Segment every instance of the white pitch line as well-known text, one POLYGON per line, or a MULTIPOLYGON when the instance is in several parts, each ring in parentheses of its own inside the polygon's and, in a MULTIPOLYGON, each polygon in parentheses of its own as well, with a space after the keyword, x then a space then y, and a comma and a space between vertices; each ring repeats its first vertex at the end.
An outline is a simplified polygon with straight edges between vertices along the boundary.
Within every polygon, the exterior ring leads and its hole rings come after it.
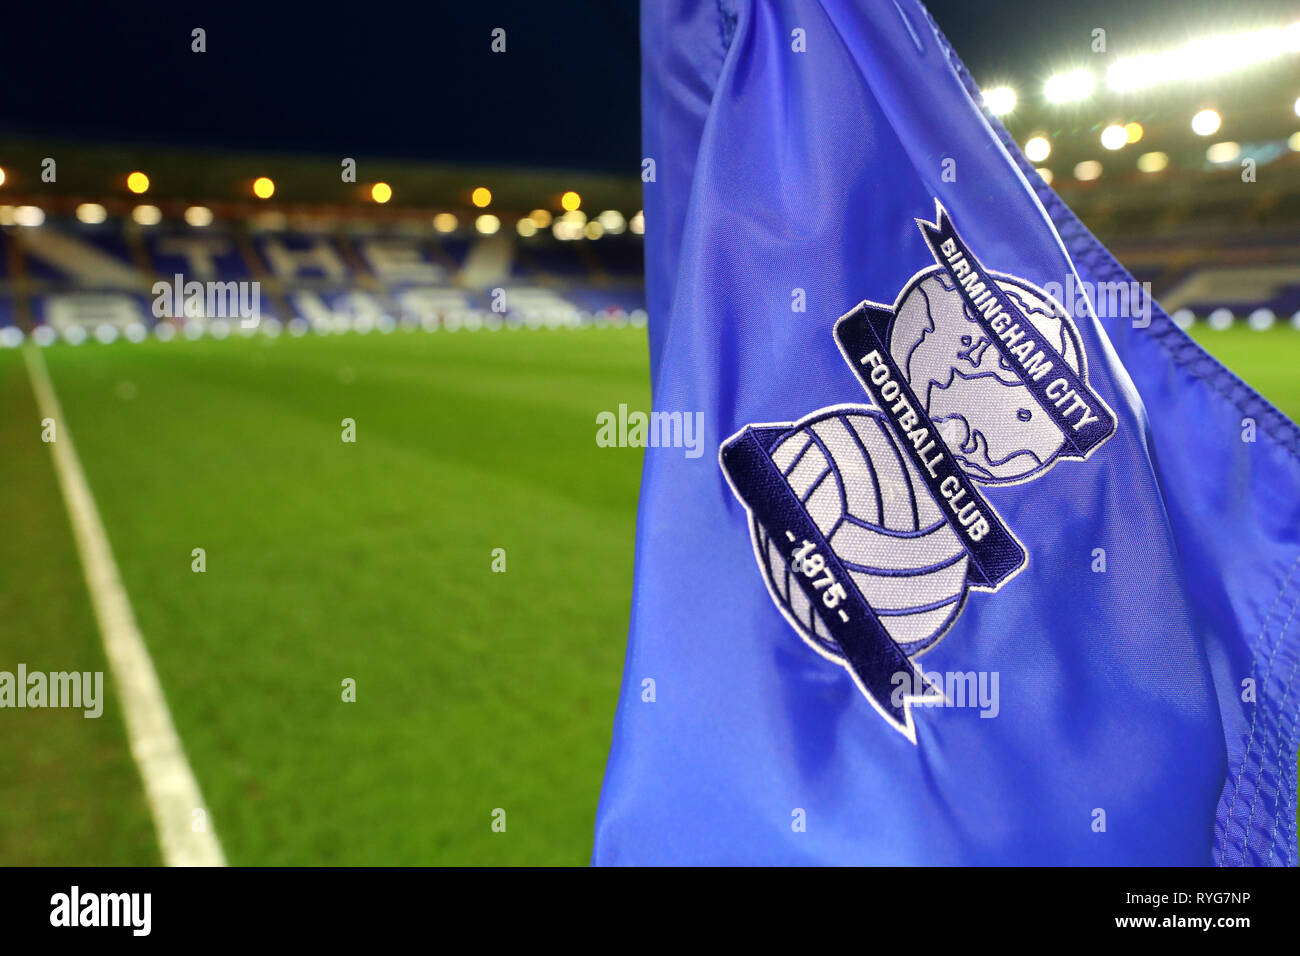
POLYGON ((22 349, 41 416, 56 422, 55 440, 50 445, 56 472, 69 515, 86 582, 102 637, 111 673, 120 696, 130 749, 141 776, 166 866, 225 866, 225 860, 200 790, 175 729, 154 666, 135 619, 94 500, 40 351, 28 342, 22 349), (195 809, 202 810, 203 831, 194 831, 195 809))

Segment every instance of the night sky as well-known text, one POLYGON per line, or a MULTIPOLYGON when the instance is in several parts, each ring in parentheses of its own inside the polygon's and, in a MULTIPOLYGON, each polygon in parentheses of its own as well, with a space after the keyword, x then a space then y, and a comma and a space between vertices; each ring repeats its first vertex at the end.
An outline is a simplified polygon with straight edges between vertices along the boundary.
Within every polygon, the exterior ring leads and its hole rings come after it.
MULTIPOLYGON (((639 156, 637 3, 633 0, 516 0, 506 2, 287 4, 232 2, 191 6, 142 0, 126 6, 99 2, 10 4, 4 17, 5 50, 0 62, 0 137, 159 144, 635 172, 639 156), (508 55, 490 53, 490 30, 506 28, 508 55), (190 29, 206 28, 208 53, 190 53, 190 29)), ((1166 45, 1210 30, 1287 22, 1300 16, 1300 3, 1281 0, 1090 0, 933 0, 930 9, 977 78, 1033 86, 1072 57, 1085 57, 1092 28, 1106 27, 1112 49, 1166 45)))

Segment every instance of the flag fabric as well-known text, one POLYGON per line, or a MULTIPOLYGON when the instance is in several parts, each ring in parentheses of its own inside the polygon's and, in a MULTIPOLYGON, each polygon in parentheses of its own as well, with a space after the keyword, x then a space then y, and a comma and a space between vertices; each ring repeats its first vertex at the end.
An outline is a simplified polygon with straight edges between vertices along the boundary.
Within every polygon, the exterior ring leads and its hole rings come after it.
POLYGON ((666 440, 645 452, 630 631, 621 695, 596 823, 595 864, 1294 864, 1300 611, 1300 429, 1186 337, 1076 219, 1019 153, 923 6, 911 0, 655 0, 642 10, 646 256, 654 417, 703 415, 706 454, 693 457, 666 440))

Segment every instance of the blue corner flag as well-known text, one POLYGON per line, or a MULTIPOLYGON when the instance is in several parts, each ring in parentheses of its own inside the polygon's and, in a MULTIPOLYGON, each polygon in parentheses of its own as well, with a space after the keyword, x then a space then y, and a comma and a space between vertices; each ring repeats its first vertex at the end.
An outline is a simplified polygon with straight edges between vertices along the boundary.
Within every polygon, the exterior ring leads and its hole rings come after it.
POLYGON ((646 246, 654 416, 670 438, 674 415, 703 415, 705 455, 691 455, 667 440, 647 450, 640 501, 630 639, 593 847, 595 864, 1296 864, 1296 767, 1300 685, 1300 429, 1190 340, 1082 225, 1026 162, 921 4, 913 0, 654 0, 642 9, 646 246))

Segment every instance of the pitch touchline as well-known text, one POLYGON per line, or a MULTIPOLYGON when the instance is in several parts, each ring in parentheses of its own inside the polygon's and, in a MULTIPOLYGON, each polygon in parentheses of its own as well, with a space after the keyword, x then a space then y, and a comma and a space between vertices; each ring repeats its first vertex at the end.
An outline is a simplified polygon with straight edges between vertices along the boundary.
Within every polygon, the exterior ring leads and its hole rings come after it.
POLYGON ((83 571, 103 641, 109 667, 121 699, 130 750, 141 774, 165 864, 173 866, 222 866, 226 863, 197 783, 171 719, 164 694, 123 585, 105 531, 40 351, 28 343, 22 350, 41 416, 55 420, 57 432, 51 446, 55 469, 69 515, 83 571), (201 830, 195 830, 196 810, 201 810, 201 830))

